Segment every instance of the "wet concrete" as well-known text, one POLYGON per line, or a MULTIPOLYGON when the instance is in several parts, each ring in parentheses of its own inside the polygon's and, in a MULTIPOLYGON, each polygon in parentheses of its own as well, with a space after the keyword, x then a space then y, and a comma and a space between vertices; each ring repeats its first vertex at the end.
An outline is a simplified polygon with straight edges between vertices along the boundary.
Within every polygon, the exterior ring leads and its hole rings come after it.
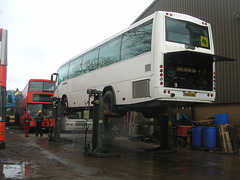
POLYGON ((145 149, 157 147, 157 144, 148 144, 137 141, 131 141, 125 137, 120 137, 116 138, 114 145, 108 148, 119 153, 119 157, 98 158, 84 155, 84 135, 80 133, 76 134, 61 134, 61 137, 64 138, 62 142, 49 142, 46 134, 42 137, 36 138, 33 133, 27 138, 24 137, 22 130, 16 129, 11 129, 6 136, 6 148, 0 151, 0 179, 85 179, 104 180, 133 179, 149 180, 154 179, 240 179, 239 174, 240 155, 235 155, 223 154, 217 151, 212 152, 202 151, 194 151, 190 149, 178 149, 177 151, 167 152, 157 151, 159 152, 145 152, 145 149))

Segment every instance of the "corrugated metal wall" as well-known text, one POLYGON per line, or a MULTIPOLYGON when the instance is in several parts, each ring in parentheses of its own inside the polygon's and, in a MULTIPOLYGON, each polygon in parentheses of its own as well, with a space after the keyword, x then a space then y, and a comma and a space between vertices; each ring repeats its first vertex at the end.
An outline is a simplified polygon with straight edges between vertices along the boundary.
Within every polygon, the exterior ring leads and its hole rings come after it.
POLYGON ((240 102, 240 17, 237 17, 236 12, 240 13, 240 0, 156 0, 135 20, 137 21, 159 10, 180 12, 181 13, 185 13, 204 20, 208 22, 212 25, 214 41, 215 50, 215 54, 232 58, 237 60, 234 62, 222 62, 216 63, 216 87, 217 95, 216 102, 240 102))

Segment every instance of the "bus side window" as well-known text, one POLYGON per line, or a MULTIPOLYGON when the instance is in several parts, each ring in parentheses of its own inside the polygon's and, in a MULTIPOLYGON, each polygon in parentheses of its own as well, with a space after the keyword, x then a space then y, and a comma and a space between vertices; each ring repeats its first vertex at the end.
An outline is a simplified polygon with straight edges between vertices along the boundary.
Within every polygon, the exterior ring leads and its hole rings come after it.
POLYGON ((69 64, 67 64, 63 66, 59 69, 59 83, 61 83, 63 81, 68 79, 68 76, 69 64))
POLYGON ((69 78, 71 78, 79 75, 82 74, 82 57, 78 57, 78 58, 70 63, 69 72, 69 78))
POLYGON ((152 31, 152 24, 153 20, 151 20, 123 34, 122 46, 121 53, 121 60, 127 59, 144 53, 147 52, 151 51, 151 47, 152 31))
POLYGON ((91 51, 85 55, 83 57, 82 72, 82 74, 92 71, 96 69, 97 69, 98 65, 98 59, 99 49, 94 49, 96 50, 91 51))
POLYGON ((121 41, 121 37, 122 36, 118 37, 112 41, 108 42, 104 44, 100 47, 99 60, 99 62, 98 67, 100 68, 114 63, 119 61, 120 59, 120 51, 121 41))

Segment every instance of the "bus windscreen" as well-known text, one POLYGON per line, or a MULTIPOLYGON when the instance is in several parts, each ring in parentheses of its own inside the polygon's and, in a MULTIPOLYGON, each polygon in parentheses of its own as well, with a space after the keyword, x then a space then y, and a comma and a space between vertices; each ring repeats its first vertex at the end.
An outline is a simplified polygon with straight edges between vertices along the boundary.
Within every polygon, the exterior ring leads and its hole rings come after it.
POLYGON ((29 104, 27 108, 27 110, 31 112, 30 116, 31 115, 34 119, 38 114, 39 109, 40 110, 42 111, 42 116, 43 114, 44 118, 53 118, 54 114, 53 113, 53 106, 49 104, 29 104))

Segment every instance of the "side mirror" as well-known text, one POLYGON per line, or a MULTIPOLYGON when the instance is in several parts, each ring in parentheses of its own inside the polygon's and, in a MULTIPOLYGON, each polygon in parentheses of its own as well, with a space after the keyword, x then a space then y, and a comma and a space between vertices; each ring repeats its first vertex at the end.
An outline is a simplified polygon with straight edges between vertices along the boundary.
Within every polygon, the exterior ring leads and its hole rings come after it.
POLYGON ((53 73, 51 76, 51 81, 53 81, 54 76, 56 76, 54 81, 56 81, 58 74, 59 73, 53 73))

